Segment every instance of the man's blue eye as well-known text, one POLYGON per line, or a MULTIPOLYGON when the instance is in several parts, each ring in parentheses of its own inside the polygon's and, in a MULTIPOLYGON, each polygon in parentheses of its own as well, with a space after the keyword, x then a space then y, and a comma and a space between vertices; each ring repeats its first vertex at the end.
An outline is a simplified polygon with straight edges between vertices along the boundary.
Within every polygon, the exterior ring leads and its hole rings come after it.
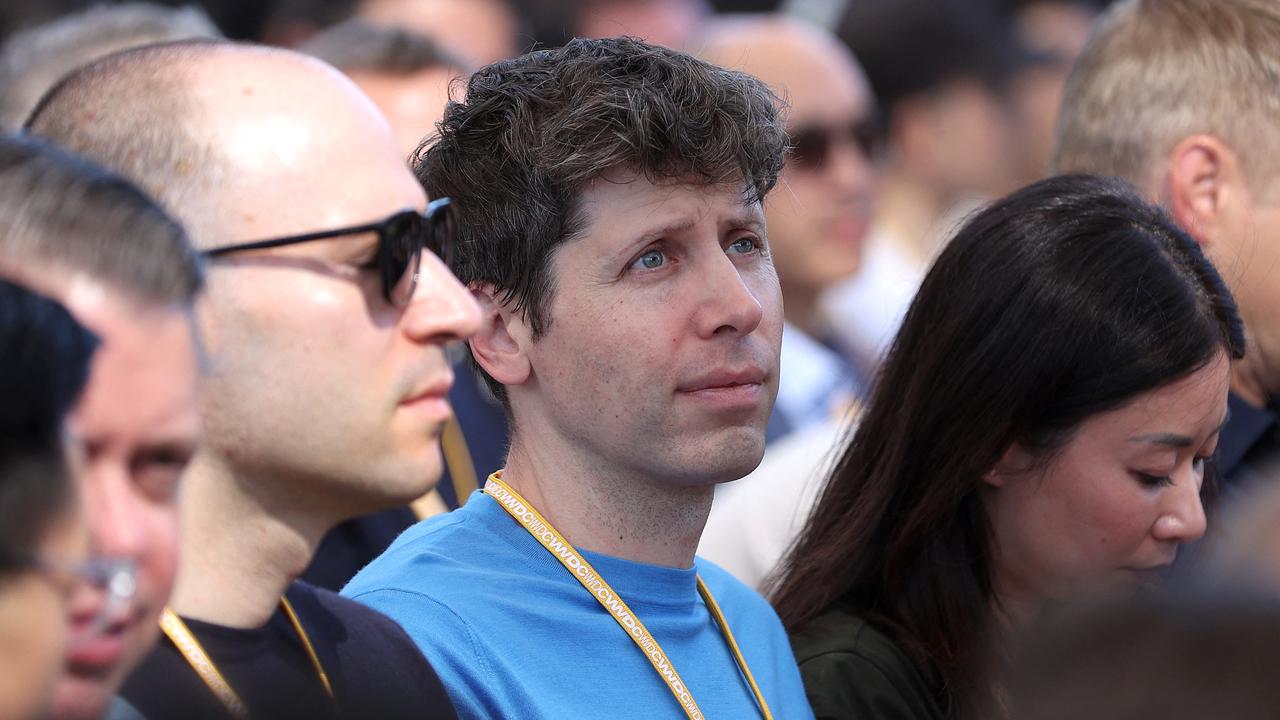
POLYGON ((654 269, 664 264, 666 260, 665 254, 659 250, 651 250, 638 257, 631 267, 634 269, 640 268, 647 269, 654 269))
POLYGON ((728 247, 732 251, 741 254, 746 254, 755 251, 758 247, 758 242, 753 238, 747 236, 736 241, 728 247))

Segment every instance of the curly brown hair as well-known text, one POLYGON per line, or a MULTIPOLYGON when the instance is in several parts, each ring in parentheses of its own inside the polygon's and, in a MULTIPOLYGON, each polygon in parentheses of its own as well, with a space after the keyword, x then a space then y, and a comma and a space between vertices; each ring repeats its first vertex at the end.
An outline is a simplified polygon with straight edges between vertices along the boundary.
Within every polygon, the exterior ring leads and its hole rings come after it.
MULTIPOLYGON (((629 38, 594 39, 576 39, 559 48, 539 51, 489 65, 470 76, 464 101, 449 103, 437 134, 426 139, 415 154, 415 173, 432 197, 450 196, 459 218, 453 270, 464 283, 490 283, 527 321, 536 339, 549 327, 548 306, 555 285, 549 265, 556 247, 584 230, 585 222, 577 202, 586 183, 619 167, 636 171, 655 182, 743 183, 743 204, 759 203, 775 184, 787 144, 778 97, 755 77, 709 64, 689 55, 629 38)), ((502 389, 489 382, 500 398, 502 389)))

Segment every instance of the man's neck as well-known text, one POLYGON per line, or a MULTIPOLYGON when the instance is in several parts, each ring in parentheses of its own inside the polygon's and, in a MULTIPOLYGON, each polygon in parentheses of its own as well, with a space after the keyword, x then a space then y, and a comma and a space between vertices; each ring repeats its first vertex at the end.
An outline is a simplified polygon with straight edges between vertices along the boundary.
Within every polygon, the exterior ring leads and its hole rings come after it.
POLYGON ((183 479, 181 507, 180 573, 169 606, 181 616, 235 628, 255 628, 264 625, 277 609, 285 589, 306 569, 324 533, 336 523, 336 519, 310 517, 294 508, 275 507, 283 504, 245 490, 262 484, 238 479, 211 460, 198 456, 183 479))
POLYGON ((1251 323, 1249 318, 1245 318, 1245 323, 1249 337, 1247 351, 1245 357, 1232 363, 1231 382, 1232 391, 1251 405, 1261 408, 1268 406, 1271 395, 1280 394, 1280 372, 1271 361, 1271 348, 1277 345, 1271 335, 1259 329, 1266 326, 1261 323, 1251 323))
POLYGON ((502 479, 519 493, 553 525, 574 547, 632 561, 681 568, 692 567, 696 549, 710 510, 713 489, 712 485, 684 485, 611 468, 601 468, 566 448, 557 448, 554 440, 525 444, 514 438, 502 479))

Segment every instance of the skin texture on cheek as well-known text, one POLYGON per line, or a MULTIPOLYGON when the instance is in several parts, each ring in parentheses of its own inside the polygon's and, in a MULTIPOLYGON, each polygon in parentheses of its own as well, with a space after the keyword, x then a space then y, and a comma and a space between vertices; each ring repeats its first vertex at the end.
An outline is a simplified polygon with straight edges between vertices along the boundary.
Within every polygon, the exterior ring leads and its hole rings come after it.
POLYGON ((1144 394, 1122 407, 1087 419, 1045 465, 1022 474, 1012 473, 985 495, 994 531, 998 586, 1032 606, 1048 598, 1062 599, 1097 588, 1134 585, 1150 580, 1173 560, 1179 545, 1197 540, 1204 531, 1204 516, 1199 497, 1202 467, 1198 459, 1211 454, 1225 413, 1229 365, 1222 357, 1188 377, 1144 394), (1186 444, 1167 445, 1151 438, 1182 437, 1186 444), (1169 476, 1160 482, 1144 479, 1142 475, 1169 476))
POLYGON ((529 356, 543 411, 562 436, 580 439, 583 451, 614 471, 688 478, 735 479, 753 467, 763 446, 763 428, 776 384, 778 347, 781 333, 781 306, 776 276, 761 251, 739 255, 725 249, 743 233, 730 220, 744 215, 739 193, 735 189, 699 186, 656 186, 640 178, 626 183, 598 183, 583 201, 593 221, 585 237, 561 247, 552 266, 558 281, 550 309, 553 321, 546 334, 529 346, 529 356), (766 375, 766 398, 750 413, 724 413, 694 402, 678 390, 712 371, 758 368, 766 375), (658 253, 651 268, 631 259, 650 252, 658 253), (655 244, 634 243, 633 238, 655 236, 655 244), (666 235, 648 228, 678 227, 666 235))

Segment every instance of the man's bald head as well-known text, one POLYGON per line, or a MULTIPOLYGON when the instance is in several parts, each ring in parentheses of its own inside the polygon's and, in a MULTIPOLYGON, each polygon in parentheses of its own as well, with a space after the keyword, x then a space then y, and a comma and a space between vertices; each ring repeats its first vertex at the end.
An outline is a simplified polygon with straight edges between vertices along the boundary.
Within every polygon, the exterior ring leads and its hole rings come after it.
MULTIPOLYGON (((806 81, 817 72, 823 76, 835 75, 842 86, 858 88, 862 93, 868 93, 865 77, 849 51, 838 39, 824 30, 785 16, 761 14, 757 15, 730 15, 705 22, 698 44, 700 57, 716 64, 755 75, 790 102, 793 95, 808 90, 806 81)), ((816 101, 823 93, 814 91, 816 101)))
POLYGON ((197 115, 189 98, 191 61, 212 51, 223 43, 202 41, 167 44, 122 52, 86 66, 68 75, 43 97, 25 124, 27 131, 83 155, 129 178, 190 225, 188 204, 206 188, 207 167, 194 173, 196 164, 207 166, 211 158, 196 139, 192 126, 197 115))
MULTIPOLYGON (((294 192, 298 198, 326 181, 319 171, 325 157, 354 149, 342 135, 358 123, 385 123, 371 102, 343 75, 326 64, 292 51, 219 41, 192 41, 150 46, 116 54, 69 75, 44 98, 27 123, 28 130, 93 159, 137 182, 184 222, 199 247, 276 234, 268 217, 242 207, 265 190, 294 192)), ((279 212, 289 215, 291 203, 283 202, 279 212)), ((296 217, 283 225, 296 230, 296 217)))

